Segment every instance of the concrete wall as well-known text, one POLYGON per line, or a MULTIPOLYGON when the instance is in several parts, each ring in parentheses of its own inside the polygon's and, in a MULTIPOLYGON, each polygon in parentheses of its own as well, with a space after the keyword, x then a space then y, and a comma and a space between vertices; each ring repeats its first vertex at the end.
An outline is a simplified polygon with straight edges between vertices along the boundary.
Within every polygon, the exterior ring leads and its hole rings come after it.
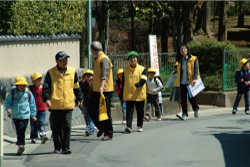
POLYGON ((58 39, 44 40, 22 41, 10 41, 0 42, 0 78, 7 77, 15 77, 21 75, 28 75, 30 76, 33 72, 37 72, 44 73, 50 68, 56 65, 55 58, 56 53, 60 51, 65 51, 70 57, 68 63, 69 66, 76 68, 80 68, 80 43, 79 39, 75 38, 76 39, 58 39))

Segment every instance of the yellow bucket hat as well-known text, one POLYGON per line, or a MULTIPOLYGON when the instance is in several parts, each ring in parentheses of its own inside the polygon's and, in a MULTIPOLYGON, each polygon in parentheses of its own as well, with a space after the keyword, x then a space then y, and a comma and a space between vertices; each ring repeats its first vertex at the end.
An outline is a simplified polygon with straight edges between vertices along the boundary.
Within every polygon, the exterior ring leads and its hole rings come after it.
POLYGON ((156 73, 156 69, 152 67, 148 69, 147 73, 152 72, 156 73))
POLYGON ((244 58, 239 61, 239 66, 241 67, 249 61, 250 59, 246 59, 244 58))
POLYGON ((39 78, 42 78, 43 77, 41 73, 37 72, 33 73, 31 76, 31 80, 34 81, 39 78))
POLYGON ((27 81, 26 81, 25 77, 21 76, 18 76, 16 79, 16 81, 14 85, 28 85, 27 81))
POLYGON ((85 74, 92 74, 93 76, 93 70, 87 69, 87 71, 86 69, 81 77, 82 78, 84 78, 85 74))
POLYGON ((123 73, 123 69, 118 69, 116 76, 117 79, 118 77, 118 75, 122 73, 123 73))

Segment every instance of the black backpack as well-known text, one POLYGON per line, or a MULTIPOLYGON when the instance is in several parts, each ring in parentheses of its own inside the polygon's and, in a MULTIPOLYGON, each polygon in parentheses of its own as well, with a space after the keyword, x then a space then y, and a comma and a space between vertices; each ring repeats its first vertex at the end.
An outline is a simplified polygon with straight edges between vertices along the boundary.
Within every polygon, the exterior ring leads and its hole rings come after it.
MULTIPOLYGON (((156 78, 158 78, 163 86, 163 81, 161 77, 159 76, 155 76, 154 78, 154 82, 155 82, 157 86, 159 86, 156 81, 156 78)), ((162 89, 163 89, 163 88, 162 87, 162 89)))

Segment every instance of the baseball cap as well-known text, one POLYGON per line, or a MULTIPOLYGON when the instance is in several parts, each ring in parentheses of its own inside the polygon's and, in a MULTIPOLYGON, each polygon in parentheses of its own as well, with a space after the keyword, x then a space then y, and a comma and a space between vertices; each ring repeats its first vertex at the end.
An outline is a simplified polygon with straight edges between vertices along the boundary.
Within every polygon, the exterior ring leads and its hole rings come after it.
POLYGON ((67 55, 67 53, 63 51, 61 51, 57 53, 55 57, 56 60, 61 59, 59 60, 66 58, 64 57, 69 57, 71 56, 67 55))

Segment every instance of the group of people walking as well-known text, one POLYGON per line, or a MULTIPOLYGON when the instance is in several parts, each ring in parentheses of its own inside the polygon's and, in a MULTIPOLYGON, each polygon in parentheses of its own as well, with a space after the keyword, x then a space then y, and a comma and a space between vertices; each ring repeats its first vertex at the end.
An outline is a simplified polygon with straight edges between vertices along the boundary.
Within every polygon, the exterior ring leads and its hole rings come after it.
MULTIPOLYGON (((17 77, 14 86, 6 98, 5 105, 6 109, 13 120, 16 128, 18 149, 17 154, 21 156, 25 149, 25 132, 29 119, 31 118, 32 133, 31 137, 33 144, 38 136, 37 132, 39 131, 42 143, 45 144, 47 140, 44 121, 47 107, 50 112, 50 121, 54 144, 54 153, 71 154, 70 145, 71 129, 72 111, 76 105, 83 109, 85 117, 87 128, 85 132, 86 136, 93 135, 98 128, 97 138, 102 136, 103 141, 113 140, 113 129, 111 113, 111 100, 114 89, 113 82, 113 73, 112 69, 113 65, 108 56, 106 56, 102 50, 102 45, 98 40, 91 43, 91 50, 94 60, 94 70, 87 69, 82 76, 82 81, 78 82, 78 76, 74 68, 67 66, 69 55, 63 51, 58 52, 55 57, 57 65, 47 72, 42 86, 42 75, 36 71, 31 77, 34 86, 28 89, 26 79, 22 76, 17 77), (100 99, 104 98, 106 107, 107 119, 100 121, 100 99)), ((156 75, 156 70, 152 67, 147 70, 144 66, 138 64, 138 53, 134 51, 130 51, 127 58, 130 65, 117 71, 116 78, 115 90, 119 97, 123 113, 123 118, 122 123, 126 125, 125 132, 132 133, 132 126, 134 107, 137 112, 137 132, 143 132, 143 119, 149 122, 151 120, 152 104, 155 108, 155 114, 157 121, 161 121, 162 116, 158 93, 163 89, 163 83, 156 75), (147 107, 144 114, 144 105, 147 98, 147 107)), ((177 56, 177 61, 174 66, 176 69, 172 74, 164 89, 167 89, 175 77, 175 85, 171 94, 170 101, 177 101, 179 105, 180 111, 177 116, 180 120, 188 120, 187 103, 187 85, 196 83, 196 79, 200 77, 197 57, 191 55, 187 45, 182 45, 177 56)), ((188 97, 193 109, 195 118, 198 118, 198 112, 199 108, 194 97, 188 97)))

